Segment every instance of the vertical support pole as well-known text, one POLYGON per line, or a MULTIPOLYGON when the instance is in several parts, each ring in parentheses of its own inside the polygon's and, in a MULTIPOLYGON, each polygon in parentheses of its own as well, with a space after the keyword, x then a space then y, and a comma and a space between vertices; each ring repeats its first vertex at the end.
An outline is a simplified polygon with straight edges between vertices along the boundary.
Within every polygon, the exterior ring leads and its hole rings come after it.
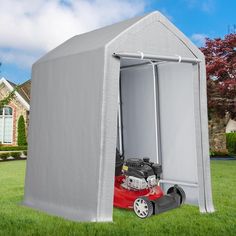
POLYGON ((160 120, 160 111, 159 94, 158 76, 158 67, 157 63, 153 63, 151 60, 151 62, 153 69, 153 75, 154 101, 155 120, 155 125, 156 141, 157 164, 162 164, 161 144, 161 137, 160 120))
POLYGON ((119 139, 119 149, 120 155, 123 155, 124 154, 123 145, 123 139, 122 124, 121 106, 122 105, 121 98, 121 74, 120 72, 119 83, 118 99, 118 123, 119 139))
POLYGON ((157 83, 156 64, 151 61, 150 62, 152 66, 153 74, 153 87, 154 103, 154 113, 155 119, 154 117, 155 123, 155 142, 156 146, 157 160, 156 160, 159 164, 159 156, 160 152, 159 148, 159 138, 160 140, 159 133, 159 129, 158 125, 159 121, 158 116, 159 114, 157 104, 158 103, 157 98, 157 83), (158 115, 157 113, 158 111, 158 115))

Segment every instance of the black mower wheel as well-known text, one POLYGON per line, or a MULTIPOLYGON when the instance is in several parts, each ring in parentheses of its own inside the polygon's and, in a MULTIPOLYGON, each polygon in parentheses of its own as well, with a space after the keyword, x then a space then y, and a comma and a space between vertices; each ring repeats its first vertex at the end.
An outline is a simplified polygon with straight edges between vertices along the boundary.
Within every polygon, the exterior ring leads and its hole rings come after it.
POLYGON ((184 191, 180 186, 176 185, 173 185, 175 186, 169 188, 167 192, 167 194, 176 193, 180 196, 180 205, 183 205, 186 199, 186 195, 184 191))
POLYGON ((153 214, 153 205, 151 201, 146 197, 140 197, 138 198, 137 198, 134 202, 133 206, 134 210, 135 213, 138 217, 143 219, 149 217, 153 214))

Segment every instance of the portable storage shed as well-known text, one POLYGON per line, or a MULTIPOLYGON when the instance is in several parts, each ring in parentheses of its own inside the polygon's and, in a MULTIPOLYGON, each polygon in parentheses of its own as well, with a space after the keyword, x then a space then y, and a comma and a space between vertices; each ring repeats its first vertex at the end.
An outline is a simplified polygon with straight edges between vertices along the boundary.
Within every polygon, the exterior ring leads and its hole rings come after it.
POLYGON ((205 66, 204 55, 177 28, 157 11, 147 15, 128 20, 84 34, 73 37, 47 54, 33 65, 32 74, 31 106, 29 136, 29 147, 24 204, 28 206, 71 219, 82 221, 112 221, 116 146, 124 152, 125 157, 140 157, 149 156, 151 160, 162 164, 163 172, 161 183, 164 189, 176 183, 183 187, 187 196, 187 202, 199 206, 201 212, 210 212, 214 211, 212 202, 209 157, 205 66), (118 100, 122 101, 120 107, 118 100))

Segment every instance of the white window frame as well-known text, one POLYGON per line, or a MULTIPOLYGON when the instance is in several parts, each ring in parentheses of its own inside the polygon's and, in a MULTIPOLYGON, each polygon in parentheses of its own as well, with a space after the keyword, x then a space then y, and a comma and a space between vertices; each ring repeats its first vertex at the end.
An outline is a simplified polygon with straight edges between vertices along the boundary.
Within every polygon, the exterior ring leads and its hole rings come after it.
POLYGON ((2 108, 3 110, 2 116, 1 114, 0 116, 2 119, 2 137, 1 135, 0 140, 1 144, 12 144, 13 142, 13 135, 14 129, 13 125, 14 125, 13 119, 14 115, 14 109, 12 107, 8 106, 5 106, 2 108), (11 142, 4 142, 5 125, 5 124, 5 117, 12 118, 12 131, 11 138, 11 142), (12 115, 5 115, 5 108, 11 108, 12 110, 12 115))

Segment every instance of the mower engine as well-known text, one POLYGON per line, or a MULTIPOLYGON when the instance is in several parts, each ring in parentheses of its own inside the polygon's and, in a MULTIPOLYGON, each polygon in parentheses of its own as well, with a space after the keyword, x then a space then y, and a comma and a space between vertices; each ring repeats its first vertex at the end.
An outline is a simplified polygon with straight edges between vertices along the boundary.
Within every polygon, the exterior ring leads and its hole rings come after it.
POLYGON ((158 185, 158 181, 159 181, 162 170, 161 165, 156 164, 152 162, 151 163, 149 158, 137 159, 139 158, 130 158, 125 161, 122 170, 123 174, 125 177, 122 184, 121 184, 123 188, 134 191, 137 190, 142 190, 150 188, 151 189, 156 186, 158 185))

